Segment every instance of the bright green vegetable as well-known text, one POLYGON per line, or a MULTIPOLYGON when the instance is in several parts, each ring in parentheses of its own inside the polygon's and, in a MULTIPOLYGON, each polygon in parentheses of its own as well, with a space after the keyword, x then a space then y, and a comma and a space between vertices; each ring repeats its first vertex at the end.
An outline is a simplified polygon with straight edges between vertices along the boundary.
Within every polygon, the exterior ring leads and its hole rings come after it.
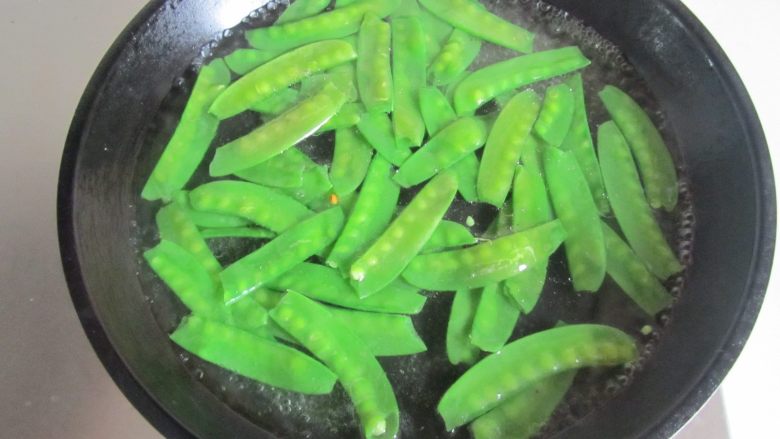
POLYGON ((319 165, 304 172, 301 186, 296 188, 287 188, 279 189, 289 196, 315 211, 319 211, 331 206, 330 197, 333 186, 328 175, 328 171, 327 167, 319 165))
POLYGON ((565 152, 549 146, 544 153, 544 168, 547 185, 554 210, 567 233, 565 247, 569 270, 575 290, 596 292, 603 282, 606 269, 606 252, 599 214, 584 176, 572 153, 565 152))
POLYGON ((453 81, 466 70, 476 57, 480 50, 481 46, 480 40, 456 28, 451 34, 443 47, 431 64, 429 70, 429 76, 433 84, 438 85, 445 85, 453 81))
POLYGON ((362 105, 355 103, 349 103, 344 105, 343 105, 341 109, 327 122, 316 132, 319 134, 328 131, 333 131, 345 128, 351 128, 356 126, 360 121, 365 111, 362 105))
POLYGON ((644 197, 638 173, 630 150, 625 138, 614 122, 609 122, 599 126, 598 137, 599 156, 608 197, 618 223, 632 249, 654 275, 663 280, 683 269, 664 237, 663 233, 655 219, 649 205, 644 197))
POLYGON ((544 101, 540 110, 538 119, 533 127, 535 134, 548 145, 556 148, 560 146, 566 138, 572 123, 574 115, 575 97, 571 88, 565 82, 548 87, 546 91, 544 101))
POLYGON ((390 383, 380 365, 357 334, 337 319, 323 306, 294 292, 289 292, 271 313, 271 318, 335 372, 354 404, 363 426, 363 432, 366 438, 384 438, 391 439, 396 436, 399 425, 399 409, 390 383))
POLYGON ((410 355, 426 351, 426 346, 417 333, 410 317, 401 315, 365 312, 335 308, 327 309, 348 328, 364 341, 371 353, 376 356, 397 356, 410 355))
POLYGON ((419 95, 419 103, 423 120, 429 135, 433 136, 456 119, 457 117, 446 97, 437 87, 431 86, 420 88, 419 95))
POLYGON ((353 281, 353 285, 361 297, 369 296, 384 287, 398 277, 404 269, 430 238, 451 204, 457 190, 457 181, 453 173, 445 172, 440 174, 425 186, 373 244, 350 267, 350 276, 353 281))
MULTIPOLYGON (((418 15, 419 19, 427 38, 430 38, 436 45, 442 45, 453 31, 453 27, 424 8, 420 8, 418 15)), ((432 55, 438 54, 437 52, 432 55)))
POLYGON ((520 154, 522 165, 530 171, 539 175, 543 175, 543 154, 545 147, 534 135, 527 137, 521 146, 520 150, 520 154))
POLYGON ((495 97, 513 89, 569 73, 588 66, 590 62, 577 47, 572 46, 557 49, 539 52, 502 61, 483 68, 469 75, 457 86, 454 96, 455 111, 460 115, 470 114, 495 97))
POLYGON ((269 188, 249 182, 231 181, 224 180, 207 183, 200 186, 191 191, 190 198, 193 207, 199 210, 239 216, 278 233, 286 230, 313 215, 312 211, 294 199, 269 188))
POLYGON ((269 239, 275 237, 276 233, 266 229, 254 227, 221 227, 219 228, 210 228, 202 229, 201 232, 202 236, 206 239, 221 238, 227 238, 231 237, 242 238, 269 239))
MULTIPOLYGON (((328 71, 328 78, 338 87, 344 92, 347 97, 347 102, 353 103, 358 100, 359 93, 358 93, 356 73, 356 66, 354 62, 348 62, 334 67, 328 71)), ((356 48, 356 39, 351 45, 356 48)))
POLYGON ((245 180, 262 185, 275 187, 290 188, 300 187, 303 183, 303 176, 306 171, 317 166, 317 164, 297 148, 291 147, 279 154, 255 166, 236 172, 235 175, 245 180))
POLYGON ((336 381, 336 375, 323 365, 305 354, 277 342, 257 336, 243 330, 195 316, 191 316, 186 318, 171 336, 173 341, 186 350, 205 360, 247 377, 281 388, 307 394, 326 394, 331 392, 336 381), (271 357, 275 361, 267 361, 271 357))
POLYGON ((652 317, 672 304, 673 298, 664 287, 647 269, 643 263, 623 240, 607 224, 602 224, 607 248, 607 273, 635 303, 652 317))
POLYGON ((193 255, 206 270, 207 270, 214 279, 222 268, 220 264, 214 256, 197 227, 187 215, 186 211, 176 203, 172 203, 162 208, 156 213, 156 222, 161 239, 169 241, 176 244, 193 255))
POLYGON ((474 202, 478 200, 477 187, 477 182, 480 163, 476 155, 472 153, 467 155, 450 168, 457 175, 458 181, 458 190, 466 202, 474 202))
POLYGON ((504 19, 489 12, 478 2, 467 0, 421 0, 420 2, 424 7, 437 16, 455 27, 489 42, 521 52, 527 53, 533 51, 534 34, 504 19))
POLYGON ((327 258, 327 265, 346 271, 355 259, 379 236, 389 223, 395 211, 401 189, 392 179, 391 171, 392 167, 382 156, 378 155, 373 158, 354 207, 351 212, 344 228, 327 258))
POLYGON ((471 330, 471 342, 484 351, 491 352, 497 352, 504 346, 509 339, 520 315, 519 309, 505 293, 503 284, 491 284, 483 288, 471 330))
POLYGON ((395 165, 399 165, 412 154, 407 147, 397 146, 393 131, 392 123, 386 114, 381 112, 374 112, 365 114, 357 125, 358 129, 365 138, 378 153, 383 156, 386 160, 395 165))
POLYGON ((566 137, 561 146, 562 150, 572 152, 577 160, 587 180, 597 207, 602 215, 608 214, 610 209, 606 194, 600 168, 589 125, 581 74, 576 74, 566 81, 574 93, 574 112, 572 124, 566 137))
POLYGON ((230 73, 222 60, 217 59, 201 69, 179 123, 147 181, 141 195, 145 200, 169 199, 185 186, 200 163, 217 132, 219 121, 207 112, 209 108, 217 97, 224 91, 230 81, 230 73))
POLYGON ((237 49, 223 58, 229 69, 237 74, 242 75, 250 72, 256 68, 275 58, 281 54, 281 51, 262 50, 241 48, 243 49, 237 49))
POLYGON ((447 169, 483 145, 487 137, 488 130, 486 122, 477 117, 465 117, 457 120, 443 129, 403 163, 394 177, 395 181, 404 187, 409 187, 423 182, 443 170, 447 169))
POLYGON ((498 353, 488 356, 466 372, 448 389, 437 407, 448 430, 467 423, 497 406, 505 399, 511 398, 530 385, 555 374, 584 367, 618 365, 633 361, 637 356, 637 349, 633 339, 619 330, 607 326, 588 324, 579 324, 550 329, 520 339, 509 344, 498 353))
POLYGON ((216 213, 199 211, 194 209, 190 204, 188 191, 180 191, 174 196, 174 200, 196 226, 206 228, 229 228, 242 227, 251 224, 251 222, 243 218, 237 216, 220 214, 216 213))
POLYGON ((446 338, 446 349, 449 362, 455 365, 462 363, 468 364, 472 364, 477 360, 479 353, 479 349, 471 343, 470 335, 473 322, 475 316, 481 293, 481 289, 460 289, 455 293, 448 322, 446 338))
POLYGON ((280 114, 287 110, 297 103, 299 100, 300 95, 298 90, 291 88, 286 88, 278 91, 266 98, 252 104, 249 108, 251 110, 260 113, 265 117, 272 117, 280 114))
POLYGON ((318 94, 304 100, 282 114, 257 128, 248 134, 228 143, 217 149, 209 169, 211 176, 221 176, 226 175, 247 169, 264 162, 285 151, 313 133, 337 113, 344 103, 346 98, 344 94, 333 84, 327 83, 318 94))
POLYGON ((504 203, 511 188, 515 169, 520 158, 521 146, 530 133, 539 112, 540 104, 539 97, 531 89, 513 97, 501 111, 487 139, 480 166, 477 182, 477 191, 479 199, 500 208, 504 203))
POLYGON ((220 119, 225 119, 245 111, 255 103, 262 100, 310 75, 330 68, 354 59, 357 55, 353 46, 343 41, 337 40, 331 40, 314 43, 294 50, 284 54, 260 66, 233 83, 216 98, 208 111, 220 119))
POLYGON ((393 83, 390 58, 391 36, 390 25, 375 15, 367 14, 363 21, 358 37, 357 79, 361 99, 369 112, 389 112, 393 110, 393 83))
POLYGON ((392 119, 396 142, 400 147, 417 146, 421 145, 425 134, 425 128, 419 106, 419 90, 426 85, 426 70, 425 39, 418 17, 400 17, 393 19, 391 24, 392 32, 392 49, 393 53, 392 72, 394 98, 392 119))
POLYGON ((484 242, 464 249, 421 255, 414 258, 403 273, 404 279, 414 286, 431 291, 452 291, 457 289, 482 287, 508 279, 538 263, 543 263, 562 243, 566 234, 559 221, 554 221, 547 224, 525 231, 512 234, 493 240, 484 242))
POLYGON ((421 250, 422 253, 429 253, 436 252, 441 250, 464 246, 477 243, 477 239, 472 235, 468 228, 458 223, 446 220, 442 220, 433 233, 431 237, 425 244, 421 250))
POLYGON ((243 296, 264 285, 325 248, 336 238, 343 225, 343 213, 339 207, 329 209, 299 223, 266 244, 259 249, 245 256, 222 271, 220 276, 224 289, 224 302, 231 303, 243 296))
POLYGON ((671 155, 659 132, 643 109, 629 96, 614 86, 607 86, 599 95, 611 116, 625 137, 635 157, 645 188, 647 199, 653 208, 664 208, 670 212, 676 205, 678 198, 677 173, 671 155))
POLYGON ((275 23, 276 25, 303 19, 313 16, 321 12, 330 4, 330 0, 296 0, 290 4, 279 17, 275 23))
POLYGON ((341 196, 354 192, 364 180, 371 162, 373 151, 371 147, 357 130, 352 128, 344 128, 336 131, 334 153, 330 172, 330 176, 336 195, 341 196))

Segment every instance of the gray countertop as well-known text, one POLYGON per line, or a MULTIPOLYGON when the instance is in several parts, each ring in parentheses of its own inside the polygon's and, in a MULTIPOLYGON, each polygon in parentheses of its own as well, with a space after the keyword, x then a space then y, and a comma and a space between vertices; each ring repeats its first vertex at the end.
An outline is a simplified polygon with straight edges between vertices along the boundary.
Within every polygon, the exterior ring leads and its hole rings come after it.
MULTIPOLYGON (((139 415, 122 395, 102 367, 84 335, 70 301, 61 268, 57 244, 55 205, 58 167, 66 133, 79 98, 91 74, 110 44, 146 1, 142 0, 101 1, 97 0, 5 0, 0 31, 2 105, 0 109, 0 138, 4 153, 0 165, 0 276, 2 287, 0 298, 0 438, 156 438, 160 435, 139 415)), ((726 438, 721 400, 717 398, 680 438, 726 438)))

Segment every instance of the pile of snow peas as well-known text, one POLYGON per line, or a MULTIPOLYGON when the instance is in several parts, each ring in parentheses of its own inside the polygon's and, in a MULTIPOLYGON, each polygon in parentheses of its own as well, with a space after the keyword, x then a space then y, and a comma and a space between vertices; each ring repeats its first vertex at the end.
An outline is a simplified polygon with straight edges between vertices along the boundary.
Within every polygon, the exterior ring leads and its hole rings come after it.
POLYGON ((639 356, 634 338, 602 323, 564 324, 511 340, 516 324, 537 307, 547 276, 548 262, 562 246, 574 291, 598 293, 607 275, 651 318, 673 303, 662 282, 683 269, 657 223, 654 209, 674 210, 678 200, 677 170, 661 135, 641 106, 619 88, 608 86, 598 95, 611 119, 599 125, 593 142, 581 73, 591 63, 576 46, 534 52, 534 34, 492 13, 473 0, 339 0, 295 0, 271 26, 246 31, 247 46, 202 66, 178 125, 143 188, 143 199, 162 202, 156 217, 160 243, 143 254, 150 267, 190 312, 170 336, 177 345, 206 361, 272 386, 306 394, 328 394, 338 382, 351 398, 366 438, 395 438, 402 414, 378 357, 418 354, 427 350, 411 319, 427 304, 425 292, 452 292, 445 347, 450 363, 468 368, 441 397, 437 410, 447 430, 469 424, 475 438, 526 438, 536 434, 565 396, 580 368, 623 366, 639 356), (497 216, 488 231, 475 237, 470 220, 463 224, 446 219, 455 197, 492 208, 497 216), (244 112, 257 112, 262 122, 247 134, 212 149, 220 122, 244 112), (257 249, 224 267, 215 257, 209 242, 220 237, 258 240, 257 249), (298 147, 304 139, 333 131, 334 151, 329 165, 317 163, 298 147), (471 66, 484 45, 499 45, 516 52, 513 57, 475 70, 471 66), (195 170, 208 158, 211 181, 189 188, 195 170), (543 97, 528 86, 549 82, 543 97), (407 205, 398 205, 405 190, 414 195, 407 205))

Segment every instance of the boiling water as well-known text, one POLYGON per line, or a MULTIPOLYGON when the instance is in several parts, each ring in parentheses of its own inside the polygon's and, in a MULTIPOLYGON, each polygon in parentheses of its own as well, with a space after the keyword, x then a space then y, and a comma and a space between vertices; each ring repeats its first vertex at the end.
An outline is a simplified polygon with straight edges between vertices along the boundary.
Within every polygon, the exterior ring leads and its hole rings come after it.
MULTIPOLYGON (((642 359, 628 368, 586 370, 579 373, 573 387, 540 436, 551 437, 596 407, 599 402, 618 392, 630 390, 630 383, 652 354, 670 318, 668 311, 651 322, 608 278, 599 294, 577 293, 572 291, 563 254, 559 251, 551 260, 548 280, 539 304, 532 314, 522 318, 515 331, 513 339, 552 327, 560 320, 571 323, 597 322, 621 328, 635 337, 642 345, 642 359), (654 329, 648 334, 642 334, 639 329, 648 324, 654 329)), ((238 376, 178 350, 182 361, 193 375, 227 404, 253 422, 284 438, 300 437, 321 439, 359 437, 359 422, 343 389, 339 385, 331 395, 305 396, 278 389, 238 376)), ((488 9, 536 33, 538 50, 577 45, 593 63, 583 74, 591 127, 608 120, 607 114, 598 101, 597 92, 606 84, 616 85, 629 93, 647 110, 666 138, 677 163, 681 162, 677 147, 656 101, 645 84, 615 46, 567 13, 540 1, 519 0, 506 2, 498 1, 487 3, 488 9)), ((414 323, 429 349, 419 355, 380 359, 395 390, 401 411, 401 438, 467 438, 469 434, 466 428, 453 432, 446 432, 435 408, 442 394, 467 368, 453 366, 447 361, 444 344, 447 321, 452 293, 429 293, 429 300, 422 313, 414 317, 414 323)), ((175 127, 193 83, 197 67, 212 57, 224 55, 243 44, 243 30, 272 22, 285 4, 271 2, 263 9, 253 12, 238 27, 226 31, 202 50, 201 55, 174 85, 147 131, 134 178, 138 194, 156 159, 175 127)), ((140 258, 141 251, 153 246, 157 239, 154 223, 155 203, 138 202, 134 227, 139 258, 139 273, 150 308, 164 332, 173 331, 186 310, 154 275, 140 258)), ((694 220, 684 170, 680 165, 681 185, 681 205, 672 213, 658 218, 684 265, 690 265, 694 220)), ((468 215, 476 219, 474 233, 482 233, 496 215, 495 207, 468 204, 458 197, 446 217, 464 223, 468 215)), ((246 133, 261 123, 257 116, 248 112, 222 123, 214 145, 220 145, 246 133)), ((223 264, 228 264, 261 245, 253 240, 225 239, 211 242, 214 252, 223 264)), ((301 147, 320 163, 327 163, 332 153, 333 135, 327 134, 306 141, 301 147)), ((516 55, 510 50, 485 43, 473 69, 516 55)), ((667 285, 674 296, 680 296, 684 279, 682 275, 671 279, 667 285)), ((189 187, 209 180, 205 167, 212 157, 208 156, 189 187)), ((402 204, 409 201, 415 192, 411 190, 402 194, 402 204)), ((542 93, 549 81, 532 86, 542 93)))

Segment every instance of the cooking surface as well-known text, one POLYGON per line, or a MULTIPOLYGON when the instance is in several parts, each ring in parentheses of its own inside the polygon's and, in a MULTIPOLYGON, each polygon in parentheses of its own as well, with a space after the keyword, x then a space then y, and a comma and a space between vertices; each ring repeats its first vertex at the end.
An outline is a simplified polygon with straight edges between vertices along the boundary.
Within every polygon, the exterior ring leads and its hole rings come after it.
MULTIPOLYGON (((94 0, 53 1, 7 0, 0 30, 0 54, 4 60, 0 85, 5 102, 0 111, 0 137, 5 153, 0 163, 0 278, 3 286, 0 298, 0 420, 2 438, 157 438, 161 436, 132 408, 100 365, 79 324, 69 298, 62 273, 56 238, 55 201, 56 181, 62 147, 75 106, 92 72, 112 41, 145 2, 136 0, 107 3, 94 0)), ((778 129, 767 122, 780 119, 780 112, 769 104, 780 98, 772 76, 780 67, 777 57, 767 59, 761 56, 772 53, 773 29, 770 21, 780 16, 780 4, 773 0, 748 0, 752 7, 733 8, 734 3, 702 0, 685 1, 713 32, 741 73, 754 100, 776 157, 780 154, 778 129)), ((760 438, 777 429, 776 404, 761 403, 760 396, 780 394, 780 379, 771 367, 780 361, 776 341, 780 335, 780 316, 778 275, 774 276, 757 328, 743 355, 724 384, 725 405, 732 438, 760 438)), ((679 437, 684 439, 727 438, 720 393, 679 437)), ((242 17, 240 11, 229 11, 224 18, 228 27, 242 17)))

